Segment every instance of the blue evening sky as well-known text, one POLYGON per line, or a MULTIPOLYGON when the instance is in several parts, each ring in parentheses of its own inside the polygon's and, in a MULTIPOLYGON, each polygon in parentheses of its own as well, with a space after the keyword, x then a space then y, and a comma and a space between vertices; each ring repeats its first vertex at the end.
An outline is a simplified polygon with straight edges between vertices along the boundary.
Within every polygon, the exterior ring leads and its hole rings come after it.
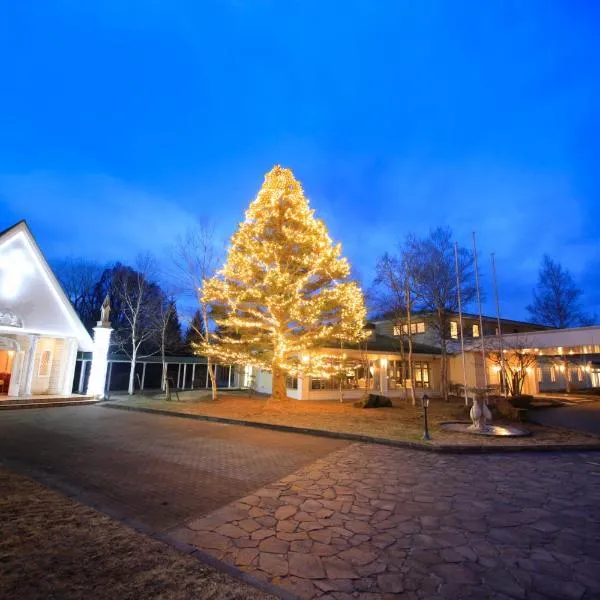
POLYGON ((365 284, 370 282, 376 258, 411 231, 422 234, 438 224, 452 226, 460 243, 470 244, 473 229, 478 232, 487 310, 492 312, 489 253, 496 252, 504 317, 523 318, 541 257, 545 251, 569 267, 585 291, 588 309, 600 313, 600 4, 591 0, 438 1, 428 0, 53 0, 0 0, 0 229, 25 217, 50 260, 66 255, 127 261, 146 249, 164 258, 171 240, 197 217, 213 218, 225 243, 262 182, 263 174, 277 162, 294 169, 318 215, 324 219, 365 284))

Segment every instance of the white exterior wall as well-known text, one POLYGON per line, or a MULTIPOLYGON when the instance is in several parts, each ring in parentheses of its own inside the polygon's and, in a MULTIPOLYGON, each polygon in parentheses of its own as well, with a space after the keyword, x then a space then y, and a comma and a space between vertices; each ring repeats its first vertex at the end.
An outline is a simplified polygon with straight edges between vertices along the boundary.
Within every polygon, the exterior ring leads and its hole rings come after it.
MULTIPOLYGON (((400 360, 400 354, 368 353, 368 361, 379 361, 379 377, 378 386, 373 392, 382 394, 392 398, 410 398, 410 388, 388 389, 387 363, 391 360, 400 360)), ((298 379, 298 389, 287 388, 287 396, 292 399, 303 400, 340 400, 340 389, 322 390, 311 390, 311 377, 301 375, 298 379)), ((430 383, 431 388, 416 388, 415 392, 418 399, 425 393, 432 397, 439 396, 440 369, 441 365, 439 356, 421 355, 416 355, 414 360, 429 363, 430 383)), ((255 378, 255 388, 258 393, 270 394, 272 390, 272 377, 270 372, 253 368, 252 373, 255 378)), ((359 389, 346 389, 342 390, 344 401, 358 400, 364 397, 366 390, 360 387, 359 389)), ((352 351, 346 350, 349 359, 352 355, 352 351)))

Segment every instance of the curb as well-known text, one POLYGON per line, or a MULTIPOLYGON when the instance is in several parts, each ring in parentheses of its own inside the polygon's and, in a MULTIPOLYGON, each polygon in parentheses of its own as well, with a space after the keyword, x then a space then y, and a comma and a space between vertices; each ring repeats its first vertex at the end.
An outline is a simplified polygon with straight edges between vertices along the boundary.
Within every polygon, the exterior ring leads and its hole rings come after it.
POLYGON ((0 465, 18 474, 28 478, 83 505, 95 510, 143 535, 165 544, 180 552, 184 553, 213 568, 268 594, 275 596, 283 600, 301 600, 299 597, 288 591, 275 585, 257 578, 191 545, 180 541, 174 538, 165 531, 158 531, 94 500, 87 494, 68 484, 54 479, 50 474, 23 465, 13 460, 0 458, 0 465))
POLYGON ((106 408, 128 411, 145 413, 217 423, 266 429, 271 430, 360 442, 431 452, 453 454, 469 454, 519 452, 571 452, 600 451, 600 441, 590 444, 542 444, 534 446, 500 445, 488 446, 471 444, 467 445, 451 445, 447 444, 433 445, 402 440, 394 440, 358 434, 345 433, 316 429, 264 423, 220 417, 173 412, 168 410, 115 404, 106 402, 101 405, 106 408))
POLYGON ((42 402, 15 404, 4 404, 0 401, 0 411, 36 409, 46 408, 87 405, 99 403, 99 400, 92 399, 88 400, 74 401, 42 402))

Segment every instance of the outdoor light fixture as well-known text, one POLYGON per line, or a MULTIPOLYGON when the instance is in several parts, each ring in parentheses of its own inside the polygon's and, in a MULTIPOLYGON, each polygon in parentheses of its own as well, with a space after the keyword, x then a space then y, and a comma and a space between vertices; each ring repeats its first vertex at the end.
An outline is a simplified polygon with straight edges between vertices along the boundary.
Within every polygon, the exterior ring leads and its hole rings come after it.
POLYGON ((422 438, 424 440, 429 441, 431 438, 429 434, 428 427, 428 417, 429 397, 427 394, 423 394, 422 399, 422 403, 424 414, 424 432, 422 438))
POLYGON ((381 366, 384 368, 386 367, 388 362, 386 358, 382 358, 380 362, 381 362, 381 366))

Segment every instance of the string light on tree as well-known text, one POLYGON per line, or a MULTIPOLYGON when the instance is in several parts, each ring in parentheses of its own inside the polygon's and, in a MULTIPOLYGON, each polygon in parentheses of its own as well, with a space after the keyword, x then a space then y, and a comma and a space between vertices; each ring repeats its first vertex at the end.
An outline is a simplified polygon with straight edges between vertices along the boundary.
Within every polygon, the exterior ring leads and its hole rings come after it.
POLYGON ((341 244, 333 244, 323 220, 316 219, 299 182, 295 179, 291 170, 276 166, 268 173, 258 194, 245 213, 245 219, 232 237, 225 264, 216 276, 205 283, 204 300, 208 303, 217 326, 212 344, 200 345, 200 351, 226 364, 248 364, 272 371, 272 394, 275 399, 286 398, 285 374, 302 374, 321 375, 334 372, 336 358, 315 350, 343 342, 356 343, 364 339, 363 327, 366 315, 363 294, 358 284, 350 279, 350 265, 341 255, 341 244))

